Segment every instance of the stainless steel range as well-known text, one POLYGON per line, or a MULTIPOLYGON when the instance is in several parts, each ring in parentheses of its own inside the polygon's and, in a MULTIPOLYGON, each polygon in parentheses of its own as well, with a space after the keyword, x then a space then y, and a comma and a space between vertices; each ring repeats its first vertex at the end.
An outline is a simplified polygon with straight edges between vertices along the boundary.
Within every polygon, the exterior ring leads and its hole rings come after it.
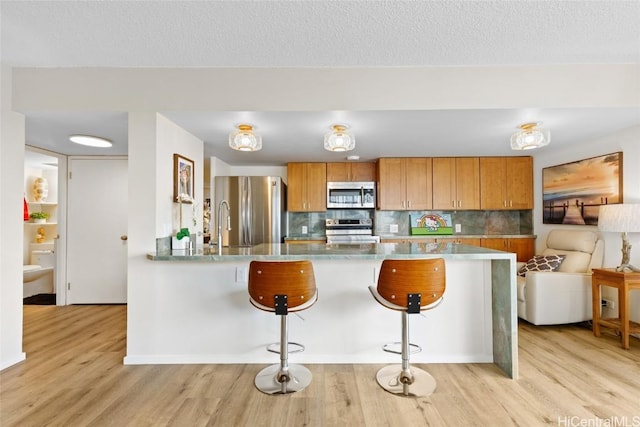
POLYGON ((355 244, 368 243, 379 243, 380 237, 373 235, 373 222, 371 218, 349 219, 340 218, 342 219, 325 219, 327 242, 328 244, 337 243, 351 243, 355 244))

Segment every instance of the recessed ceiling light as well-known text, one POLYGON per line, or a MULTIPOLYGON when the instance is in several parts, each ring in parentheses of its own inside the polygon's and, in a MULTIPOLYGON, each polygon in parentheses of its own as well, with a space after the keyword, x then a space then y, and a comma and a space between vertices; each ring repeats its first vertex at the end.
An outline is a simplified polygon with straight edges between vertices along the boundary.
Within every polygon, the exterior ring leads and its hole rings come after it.
POLYGON ((107 139, 99 137, 87 135, 72 135, 68 138, 73 142, 82 145, 101 148, 108 148, 113 146, 112 142, 107 139))
POLYGON ((347 160, 352 161, 356 161, 360 159, 360 156, 356 155, 350 155, 346 157, 347 160))

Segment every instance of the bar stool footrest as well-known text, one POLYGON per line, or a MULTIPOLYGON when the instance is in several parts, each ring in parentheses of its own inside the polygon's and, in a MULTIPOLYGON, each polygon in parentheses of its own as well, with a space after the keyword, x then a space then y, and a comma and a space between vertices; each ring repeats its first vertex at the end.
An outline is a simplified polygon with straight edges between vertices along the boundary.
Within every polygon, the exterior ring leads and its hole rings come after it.
MULTIPOLYGON (((289 342, 287 343, 288 347, 288 350, 287 350, 289 354, 302 352, 305 350, 305 346, 299 343, 295 342, 289 342)), ((270 352, 278 354, 280 354, 280 343, 278 342, 267 345, 266 349, 270 352)))
MULTIPOLYGON (((402 342, 395 342, 391 343, 388 343, 382 346, 383 351, 390 353, 398 354, 402 354, 402 342)), ((415 354, 421 352, 422 350, 421 346, 415 344, 409 343, 410 354, 415 354)))

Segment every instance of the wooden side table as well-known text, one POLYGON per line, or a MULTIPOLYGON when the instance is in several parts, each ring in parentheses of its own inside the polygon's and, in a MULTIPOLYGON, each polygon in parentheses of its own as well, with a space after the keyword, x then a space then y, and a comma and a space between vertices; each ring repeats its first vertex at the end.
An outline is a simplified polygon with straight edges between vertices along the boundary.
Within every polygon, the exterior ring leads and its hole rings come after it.
POLYGON ((620 332, 622 340, 622 347, 629 350, 629 333, 640 333, 640 324, 629 320, 629 291, 635 289, 640 290, 640 272, 619 272, 612 268, 604 268, 602 269, 593 269, 592 280, 592 288, 593 332, 596 337, 600 336, 600 325, 611 328, 620 332), (601 299, 600 286, 602 285, 618 288, 618 311, 619 317, 615 318, 601 318, 601 299))

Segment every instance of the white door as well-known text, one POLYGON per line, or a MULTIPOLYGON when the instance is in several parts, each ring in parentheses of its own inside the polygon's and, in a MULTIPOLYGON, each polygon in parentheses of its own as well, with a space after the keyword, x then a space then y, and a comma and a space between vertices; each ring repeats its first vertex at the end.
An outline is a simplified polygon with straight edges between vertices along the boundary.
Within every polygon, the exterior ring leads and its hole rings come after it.
POLYGON ((75 159, 71 158, 69 164, 67 242, 67 304, 78 304, 126 303, 127 289, 127 245, 128 175, 126 159, 75 159))

